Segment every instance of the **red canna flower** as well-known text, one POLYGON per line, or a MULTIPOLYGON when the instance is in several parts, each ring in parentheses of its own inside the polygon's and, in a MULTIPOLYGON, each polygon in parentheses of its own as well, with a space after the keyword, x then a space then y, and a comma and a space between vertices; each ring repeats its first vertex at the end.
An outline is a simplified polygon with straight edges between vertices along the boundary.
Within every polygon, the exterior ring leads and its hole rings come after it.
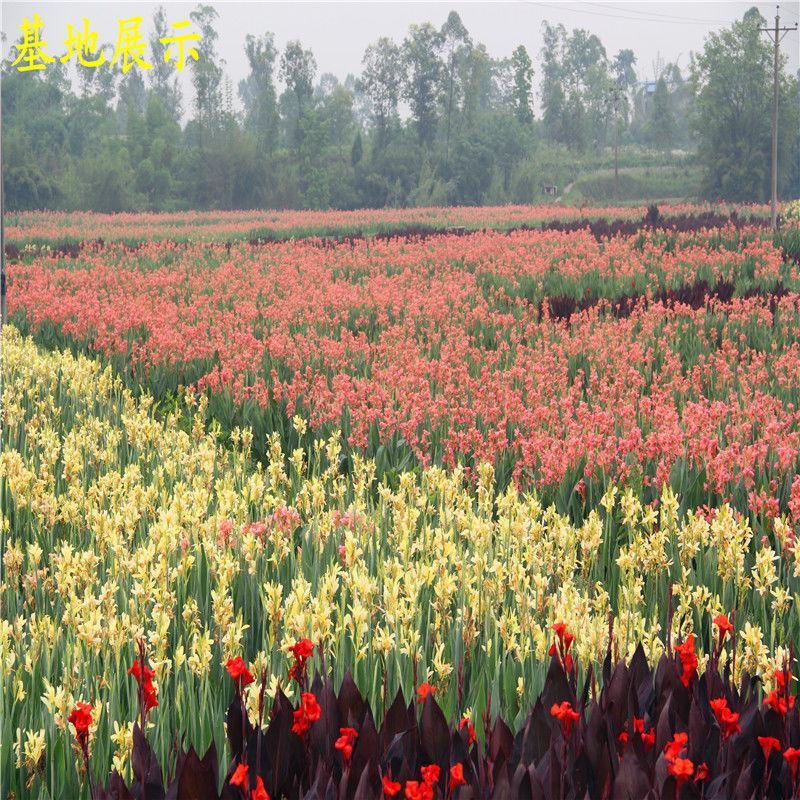
POLYGON ((568 631, 564 622, 559 621, 553 624, 552 629, 556 634, 557 640, 552 643, 548 651, 549 656, 557 656, 560 662, 567 672, 571 672, 573 668, 573 661, 569 651, 575 637, 568 631))
POLYGON ((709 770, 706 762, 702 762, 697 768, 695 772, 695 782, 701 782, 707 780, 709 774, 709 770))
POLYGON ((450 768, 450 775, 448 787, 450 792, 453 792, 458 786, 467 784, 463 774, 463 766, 461 762, 458 762, 450 768))
POLYGON ((302 638, 289 648, 289 649, 296 661, 305 661, 313 655, 314 645, 308 638, 302 638))
POLYGON ((459 724, 459 730, 467 729, 468 733, 468 745, 472 746, 476 740, 475 730, 473 725, 468 717, 464 717, 459 724))
MULTIPOLYGON (((136 678, 137 682, 142 683, 142 663, 141 659, 137 658, 128 670, 128 673, 136 678)), ((151 680, 155 675, 154 670, 150 669, 145 662, 144 671, 145 680, 151 680)))
POLYGON ((335 748, 341 752, 345 769, 349 766, 351 759, 355 740, 358 736, 358 732, 354 728, 348 727, 342 727, 340 730, 340 735, 335 744, 335 748))
POLYGON ((144 677, 142 677, 142 659, 136 659, 128 670, 128 674, 134 676, 137 682, 142 689, 146 711, 158 706, 157 695, 157 691, 152 681, 155 676, 155 672, 144 663, 144 677))
POLYGON ((675 646, 675 651, 679 656, 682 666, 681 680, 684 686, 688 687, 691 681, 696 675, 698 660, 695 651, 695 639, 694 634, 689 634, 684 642, 675 646))
POLYGON ((399 794, 402 787, 399 782, 392 781, 390 777, 384 775, 382 780, 383 786, 383 793, 385 797, 392 798, 399 794))
POLYGON ((407 781, 405 785, 405 796, 406 800, 433 800, 433 788, 429 785, 423 782, 413 781, 407 781))
POLYGON ((78 702, 75 708, 68 717, 68 722, 74 726, 77 740, 83 747, 88 742, 89 730, 92 723, 92 706, 90 703, 78 702))
POLYGON ((239 787, 242 791, 246 791, 248 780, 248 765, 244 763, 240 763, 231 777, 229 782, 231 786, 239 787))
POLYGON ((732 634, 734 630, 734 627, 725 614, 720 614, 713 618, 713 622, 719 630, 720 642, 722 642, 727 634, 732 634))
POLYGON ((688 735, 684 732, 674 734, 673 739, 665 745, 664 751, 666 760, 670 762, 677 760, 680 756, 681 753, 688 743, 688 735))
POLYGON ((655 743, 655 733, 652 725, 648 733, 644 731, 644 718, 634 718, 634 731, 640 734, 641 739, 645 745, 647 751, 651 750, 655 743))
POLYGON ((772 709, 781 715, 785 717, 789 709, 786 698, 779 695, 777 691, 773 690, 764 697, 764 705, 772 709))
POLYGON ((694 773, 694 764, 689 758, 677 758, 668 763, 668 773, 676 777, 677 783, 677 794, 679 794, 681 785, 694 773))
POLYGON ((730 710, 726 698, 719 698, 708 702, 713 711, 718 722, 724 740, 730 738, 733 734, 741 732, 741 728, 739 724, 739 714, 730 710))
POLYGON ((793 781, 797 781, 799 768, 800 768, 800 748, 789 748, 782 753, 790 769, 793 781))
POLYGON ((770 754, 774 750, 780 751, 780 741, 773 737, 765 737, 759 736, 757 739, 764 755, 765 761, 769 761, 770 754))
POLYGON ((255 789, 251 793, 251 800, 271 800, 262 780, 261 776, 257 776, 255 789))
POLYGON ((569 738, 573 724, 580 719, 579 713, 573 709, 572 705, 566 700, 559 704, 553 704, 550 711, 551 716, 555 717, 560 723, 565 738, 569 738))
POLYGON ((429 695, 433 696, 435 694, 436 688, 426 682, 424 682, 418 686, 417 691, 417 702, 422 704, 429 695))
POLYGON ((294 659, 294 662, 288 673, 290 681, 293 678, 297 683, 302 685, 305 676, 305 672, 308 659, 313 655, 314 645, 309 639, 305 638, 299 640, 288 649, 294 659))
POLYGON ((436 764, 431 764, 426 766, 421 766, 421 773, 424 783, 425 783, 431 786, 435 785, 438 781, 440 776, 440 767, 436 764))
POLYGON ((784 673, 784 670, 776 670, 774 673, 775 684, 776 688, 765 696, 764 701, 764 705, 771 708, 785 718, 787 713, 793 709, 795 704, 795 697, 788 694, 787 687, 792 678, 792 672, 784 673))
POLYGON ((254 678, 247 668, 241 656, 238 656, 233 659, 229 659, 226 663, 226 670, 236 685, 237 691, 241 691, 244 687, 254 682, 254 678))
POLYGON ((309 692, 304 692, 301 697, 301 703, 298 709, 293 712, 294 722, 292 729, 297 735, 303 737, 308 731, 312 723, 320 719, 321 714, 321 710, 315 696, 309 692))

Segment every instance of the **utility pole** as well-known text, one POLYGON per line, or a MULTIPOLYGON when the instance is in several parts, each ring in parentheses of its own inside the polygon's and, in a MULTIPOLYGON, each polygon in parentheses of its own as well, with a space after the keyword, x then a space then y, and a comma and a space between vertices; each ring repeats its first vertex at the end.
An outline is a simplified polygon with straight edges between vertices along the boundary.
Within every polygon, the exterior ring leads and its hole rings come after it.
POLYGON ((619 86, 615 86, 609 90, 611 98, 611 103, 613 104, 614 136, 614 191, 615 199, 619 199, 618 178, 618 161, 619 139, 619 123, 618 118, 619 104, 624 91, 619 86))
POLYGON ((780 43, 786 33, 797 31, 799 27, 797 23, 792 27, 780 27, 779 4, 776 9, 774 29, 766 28, 760 28, 760 32, 765 32, 769 35, 774 47, 773 70, 773 104, 772 115, 771 190, 771 225, 773 232, 777 227, 777 166, 778 150, 777 146, 778 126, 779 80, 779 57, 780 43))

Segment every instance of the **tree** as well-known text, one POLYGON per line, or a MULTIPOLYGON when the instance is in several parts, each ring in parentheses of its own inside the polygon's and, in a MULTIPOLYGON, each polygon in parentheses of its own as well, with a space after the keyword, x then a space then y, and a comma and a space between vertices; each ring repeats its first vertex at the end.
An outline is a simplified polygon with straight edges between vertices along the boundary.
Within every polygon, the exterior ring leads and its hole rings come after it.
POLYGON ((364 66, 359 85, 370 101, 375 122, 376 140, 376 148, 380 150, 388 141, 392 123, 397 116, 397 104, 399 97, 399 87, 403 80, 402 70, 403 66, 399 48, 392 40, 382 36, 377 42, 368 46, 361 61, 364 66))
POLYGON ((542 26, 543 45, 541 51, 541 57, 543 65, 541 92, 541 100, 545 133, 551 141, 565 141, 564 115, 566 99, 564 86, 565 74, 563 62, 566 45, 566 31, 563 25, 551 26, 545 21, 542 26))
POLYGON ((120 79, 117 90, 117 104, 116 111, 120 126, 125 127, 128 116, 132 113, 143 115, 147 101, 147 94, 144 81, 140 71, 135 69, 130 71, 120 79))
POLYGON ((214 24, 218 18, 217 12, 212 6, 198 5, 196 9, 190 13, 190 18, 199 29, 203 46, 203 57, 196 60, 190 59, 188 63, 195 92, 195 106, 201 148, 203 144, 203 131, 208 130, 215 130, 219 122, 222 108, 222 100, 221 87, 223 74, 222 65, 224 61, 217 62, 216 44, 218 37, 214 24))
POLYGON ((322 95, 318 113, 321 117, 323 126, 326 130, 329 144, 338 149, 344 155, 353 137, 355 124, 353 112, 353 95, 351 91, 340 84, 331 74, 334 82, 329 85, 329 89, 322 95))
POLYGON ((165 60, 167 46, 160 40, 170 35, 167 23, 165 8, 159 5, 153 16, 153 33, 149 40, 151 51, 153 56, 151 60, 154 69, 148 71, 150 90, 159 97, 164 108, 168 110, 174 120, 180 120, 182 113, 182 100, 180 86, 173 65, 165 60))
POLYGON ((457 12, 451 11, 448 16, 440 31, 440 47, 444 56, 445 96, 444 108, 445 112, 445 172, 448 168, 453 111, 457 104, 457 97, 460 88, 458 84, 458 73, 471 47, 470 37, 457 12))
POLYGON ((492 60, 483 44, 477 44, 470 48, 464 65, 463 96, 461 113, 465 127, 469 130, 473 130, 481 116, 492 113, 493 106, 501 104, 504 98, 495 83, 498 76, 498 63, 492 60))
POLYGON ((358 85, 370 100, 376 128, 376 149, 381 150, 388 141, 392 122, 396 118, 400 87, 403 81, 402 69, 403 64, 399 47, 389 38, 383 36, 376 42, 368 46, 362 59, 363 69, 358 85))
POLYGON ((313 95, 313 83, 317 67, 312 51, 304 49, 298 40, 288 42, 281 58, 280 67, 280 76, 286 85, 288 93, 295 99, 296 119, 294 130, 294 142, 295 146, 298 150, 302 142, 303 130, 303 116, 313 95))
POLYGON ((356 135, 351 151, 351 163, 354 168, 357 165, 362 161, 363 149, 361 133, 359 131, 356 135))
POLYGON ((653 113, 651 122, 650 141, 661 149, 668 149, 674 141, 675 129, 675 118, 672 107, 672 100, 666 80, 662 75, 657 82, 655 91, 653 95, 653 113))
POLYGON ((274 35, 268 32, 259 37, 249 34, 245 38, 245 52, 250 69, 248 76, 239 83, 238 91, 245 110, 245 127, 255 135, 257 149, 260 154, 272 153, 276 145, 279 119, 273 74, 277 53, 274 43, 274 35))
POLYGON ((567 39, 564 54, 564 73, 568 88, 567 113, 569 121, 564 130, 564 141, 572 148, 582 152, 589 143, 600 149, 605 143, 608 121, 608 93, 612 83, 609 73, 606 51, 598 37, 582 29, 575 29, 567 39))
POLYGON ((636 57, 632 50, 628 49, 621 49, 615 56, 612 62, 611 70, 617 85, 626 92, 630 92, 635 86, 637 82, 637 78, 634 66, 636 63, 636 57))
POLYGON ((420 143, 430 146, 436 133, 436 88, 443 67, 439 54, 442 39, 439 33, 429 22, 420 25, 412 24, 403 43, 402 56, 406 71, 402 95, 408 100, 417 129, 417 133, 420 143))
POLYGON ((514 51, 512 55, 513 81, 512 105, 517 119, 524 124, 528 124, 533 121, 532 104, 532 83, 533 71, 532 62, 526 48, 520 44, 514 51))
POLYGON ((616 54, 611 65, 611 72, 615 85, 622 93, 621 106, 619 110, 625 124, 629 124, 630 116, 631 98, 637 84, 637 77, 634 68, 637 59, 631 49, 623 49, 616 54))
MULTIPOLYGON (((773 68, 772 44, 758 30, 765 22, 757 10, 752 9, 729 28, 709 34, 703 50, 695 60, 692 76, 696 98, 695 129, 699 140, 698 154, 703 167, 702 192, 706 197, 745 201, 765 200, 769 195, 771 152, 771 115, 773 68)), ((784 73, 784 58, 779 85, 779 184, 784 184, 789 171, 788 155, 798 128, 797 106, 792 101, 796 94, 796 81, 784 73)))

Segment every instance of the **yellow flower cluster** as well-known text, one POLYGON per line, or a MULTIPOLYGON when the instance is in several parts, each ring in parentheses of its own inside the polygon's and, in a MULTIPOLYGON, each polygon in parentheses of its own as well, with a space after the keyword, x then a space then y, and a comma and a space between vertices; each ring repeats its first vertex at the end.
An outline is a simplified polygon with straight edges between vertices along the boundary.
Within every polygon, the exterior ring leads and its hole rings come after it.
MULTIPOLYGON (((277 435, 268 440, 266 464, 251 461, 252 431, 235 429, 225 445, 216 425, 206 426, 205 400, 186 395, 187 413, 161 412, 149 396, 135 397, 106 366, 68 352, 46 353, 8 327, 4 336, 2 488, 4 542, 0 652, 7 707, 25 706, 18 758, 32 771, 42 756, 41 730, 62 730, 74 700, 91 700, 114 748, 108 759, 124 770, 131 748, 136 686, 126 673, 137 640, 144 640, 160 693, 156 715, 170 715, 167 730, 209 736, 198 708, 220 715, 228 697, 223 661, 235 655, 255 656, 256 675, 265 670, 271 689, 286 681, 287 647, 301 637, 310 637, 339 677, 348 668, 371 698, 381 697, 384 673, 409 693, 412 670, 437 685, 443 703, 462 662, 471 672, 465 705, 475 705, 484 689, 496 684, 506 710, 525 708, 541 684, 556 619, 573 631, 578 664, 601 660, 610 646, 621 656, 631 655, 640 641, 651 661, 661 656, 667 634, 677 641, 693 631, 704 642, 712 641, 711 615, 734 612, 738 631, 736 666, 768 677, 797 621, 798 551, 789 545, 782 555, 756 542, 747 520, 723 505, 712 518, 680 511, 678 498, 666 487, 657 508, 643 504, 631 490, 609 486, 598 508, 579 523, 510 486, 497 495, 492 465, 481 465, 472 486, 460 469, 402 473, 395 485, 376 484, 374 463, 355 456, 350 476, 339 473, 339 437, 285 455, 277 435), (664 631, 669 591, 673 600, 672 630, 664 631)), ((247 700, 255 717, 257 682, 247 700)))

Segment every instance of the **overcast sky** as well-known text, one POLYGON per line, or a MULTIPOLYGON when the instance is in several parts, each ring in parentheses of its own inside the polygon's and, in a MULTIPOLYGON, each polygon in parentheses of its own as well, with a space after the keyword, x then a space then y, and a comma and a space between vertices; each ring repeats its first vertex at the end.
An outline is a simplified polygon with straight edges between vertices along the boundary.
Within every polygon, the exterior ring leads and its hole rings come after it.
MULTIPOLYGON (((313 51, 318 67, 318 76, 328 71, 342 80, 350 73, 358 75, 365 46, 386 34, 400 43, 410 24, 428 21, 439 27, 452 9, 457 11, 474 41, 483 42, 493 57, 509 56, 517 45, 524 44, 538 66, 542 22, 563 23, 567 29, 583 27, 598 35, 610 57, 622 48, 632 48, 637 58, 636 70, 641 80, 652 79, 655 61, 677 61, 683 69, 688 65, 689 52, 701 49, 707 33, 728 25, 755 4, 771 24, 775 15, 775 3, 731 2, 652 2, 549 0, 542 2, 292 2, 212 2, 218 12, 219 51, 235 88, 248 71, 243 45, 246 34, 272 32, 281 51, 288 40, 297 39, 313 51)), ((86 16, 102 41, 115 41, 119 19, 138 15, 144 18, 143 29, 147 37, 155 8, 164 4, 170 24, 186 18, 196 3, 66 2, 1 2, 5 53, 9 44, 19 38, 22 18, 38 12, 44 24, 43 36, 52 55, 63 55, 67 22, 77 27, 86 16)), ((782 42, 792 73, 798 69, 800 37, 789 33, 782 42)), ((796 0, 781 5, 781 25, 797 23, 800 3, 796 0)))

